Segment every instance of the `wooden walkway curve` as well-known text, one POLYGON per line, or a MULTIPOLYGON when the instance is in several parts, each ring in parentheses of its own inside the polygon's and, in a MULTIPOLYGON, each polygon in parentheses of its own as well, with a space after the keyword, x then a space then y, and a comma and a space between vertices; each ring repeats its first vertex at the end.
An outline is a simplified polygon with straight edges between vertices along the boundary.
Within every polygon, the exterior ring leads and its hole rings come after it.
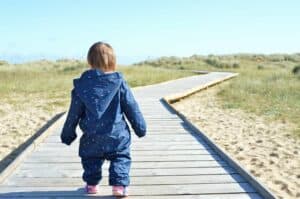
MULTIPOLYGON (((148 136, 141 140, 132 134, 132 156, 133 160, 131 174, 130 198, 141 198, 158 199, 169 198, 188 199, 192 198, 207 199, 259 199, 264 198, 248 179, 243 177, 239 171, 233 167, 216 151, 198 134, 185 122, 167 107, 160 99, 165 96, 171 96, 175 93, 182 93, 196 86, 207 85, 233 76, 233 73, 213 72, 203 75, 199 75, 135 89, 134 93, 145 116, 148 126, 148 136)), ((20 163, 0 185, 0 198, 85 198, 82 187, 84 184, 81 179, 82 171, 78 152, 78 139, 70 148, 60 143, 59 135, 65 116, 57 122, 57 127, 28 155, 20 163)), ((107 162, 104 166, 104 177, 101 183, 99 198, 111 198, 111 189, 108 185, 107 162)))

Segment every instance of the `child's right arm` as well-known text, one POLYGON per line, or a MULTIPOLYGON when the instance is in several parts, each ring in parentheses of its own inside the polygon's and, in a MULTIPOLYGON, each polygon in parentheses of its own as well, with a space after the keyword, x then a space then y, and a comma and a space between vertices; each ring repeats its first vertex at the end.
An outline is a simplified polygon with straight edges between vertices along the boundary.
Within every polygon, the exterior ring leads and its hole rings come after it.
POLYGON ((146 135, 146 123, 143 116, 135 99, 129 87, 125 81, 126 80, 124 80, 121 85, 121 107, 130 123, 135 132, 135 133, 138 137, 142 137, 146 135))
POLYGON ((76 131, 76 127, 84 111, 84 107, 83 103, 80 99, 75 92, 74 88, 71 93, 71 102, 69 110, 60 136, 61 137, 61 141, 66 144, 69 145, 75 140, 77 136, 76 131))

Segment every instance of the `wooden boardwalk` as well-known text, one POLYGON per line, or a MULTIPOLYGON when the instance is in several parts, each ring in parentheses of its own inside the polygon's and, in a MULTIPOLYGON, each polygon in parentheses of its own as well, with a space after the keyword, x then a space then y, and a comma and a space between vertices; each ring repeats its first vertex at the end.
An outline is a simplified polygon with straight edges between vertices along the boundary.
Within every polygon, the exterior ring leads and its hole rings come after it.
MULTIPOLYGON (((205 75, 195 76, 150 86, 135 89, 134 93, 145 116, 148 126, 147 138, 139 139, 132 133, 132 156, 133 160, 131 174, 130 198, 147 198, 152 199, 173 198, 227 199, 258 199, 262 198, 258 192, 237 170, 232 167, 198 134, 185 122, 173 112, 172 113, 160 99, 164 96, 176 93, 181 93, 193 87, 210 83, 220 79, 230 77, 232 73, 210 73, 205 75)), ((60 143, 59 134, 65 117, 58 120, 59 126, 23 160, 3 182, 0 186, 0 198, 16 198, 20 197, 31 198, 84 198, 85 196, 82 188, 84 184, 81 178, 82 170, 78 153, 78 139, 69 147, 60 143)), ((101 182, 99 198, 111 198, 111 187, 108 186, 107 171, 108 164, 104 163, 104 177, 101 182)))

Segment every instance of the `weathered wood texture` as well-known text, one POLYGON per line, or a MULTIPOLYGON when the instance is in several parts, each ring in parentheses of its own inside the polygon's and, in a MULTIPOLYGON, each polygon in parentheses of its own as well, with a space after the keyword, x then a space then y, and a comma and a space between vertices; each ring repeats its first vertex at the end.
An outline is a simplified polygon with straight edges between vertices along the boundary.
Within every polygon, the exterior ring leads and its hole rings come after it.
MULTIPOLYGON (((196 86, 208 85, 235 75, 236 74, 222 72, 190 77, 135 89, 134 93, 145 116, 149 129, 147 137, 139 139, 132 134, 133 141, 132 148, 132 157, 133 161, 131 175, 130 198, 143 198, 156 199, 171 198, 227 199, 259 199, 263 197, 233 168, 228 165, 208 144, 174 113, 167 109, 165 105, 161 102, 161 98, 171 94, 183 92, 196 86)), ((0 186, 0 198, 83 198, 87 197, 81 188, 84 184, 81 179, 82 171, 78 155, 78 140, 69 147, 60 143, 59 135, 61 128, 61 124, 29 155, 20 164, 0 186)), ((111 198, 111 189, 108 185, 108 162, 103 165, 103 177, 100 188, 100 198, 111 198)))

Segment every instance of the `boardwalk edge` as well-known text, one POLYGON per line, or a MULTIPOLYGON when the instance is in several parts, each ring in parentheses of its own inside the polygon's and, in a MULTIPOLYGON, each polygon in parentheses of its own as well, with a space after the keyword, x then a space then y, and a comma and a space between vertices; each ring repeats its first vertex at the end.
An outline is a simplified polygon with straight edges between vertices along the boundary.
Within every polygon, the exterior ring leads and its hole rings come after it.
POLYGON ((167 84, 180 80, 184 79, 188 77, 198 76, 200 74, 204 75, 209 73, 209 71, 193 70, 180 70, 183 71, 189 71, 193 73, 195 73, 195 75, 188 76, 174 79, 169 80, 161 82, 145 85, 141 86, 137 86, 132 88, 134 90, 138 90, 154 86, 163 85, 167 84))
POLYGON ((223 77, 219 79, 217 79, 208 83, 200 85, 201 86, 196 86, 181 93, 177 93, 169 95, 164 97, 164 99, 168 101, 168 103, 173 103, 179 101, 179 100, 191 95, 195 93, 204 89, 206 89, 210 87, 220 83, 237 76, 240 74, 236 73, 230 73, 225 77, 223 77))
POLYGON ((55 129, 59 128, 59 127, 65 119, 65 113, 60 113, 55 116, 50 120, 52 120, 49 125, 50 126, 44 125, 47 126, 39 135, 35 135, 39 132, 37 132, 30 137, 24 142, 30 141, 28 140, 33 139, 31 143, 22 150, 16 157, 0 174, 0 184, 2 184, 12 173, 22 162, 25 158, 33 152, 37 146, 41 143, 51 134, 52 134, 55 129))
POLYGON ((194 94, 194 93, 205 89, 237 76, 239 74, 235 73, 232 73, 234 74, 228 76, 209 83, 208 84, 196 87, 193 88, 181 93, 178 93, 166 96, 162 98, 162 102, 172 111, 178 115, 181 119, 197 133, 202 136, 205 141, 207 142, 209 146, 213 148, 218 154, 222 156, 227 163, 232 167, 237 170, 239 174, 247 180, 264 198, 269 199, 277 199, 277 197, 261 182, 256 178, 249 172, 240 164, 239 164, 237 160, 232 157, 221 147, 215 144, 213 140, 208 137, 204 132, 199 129, 188 119, 181 112, 177 111, 173 105, 171 104, 190 95, 194 94))

